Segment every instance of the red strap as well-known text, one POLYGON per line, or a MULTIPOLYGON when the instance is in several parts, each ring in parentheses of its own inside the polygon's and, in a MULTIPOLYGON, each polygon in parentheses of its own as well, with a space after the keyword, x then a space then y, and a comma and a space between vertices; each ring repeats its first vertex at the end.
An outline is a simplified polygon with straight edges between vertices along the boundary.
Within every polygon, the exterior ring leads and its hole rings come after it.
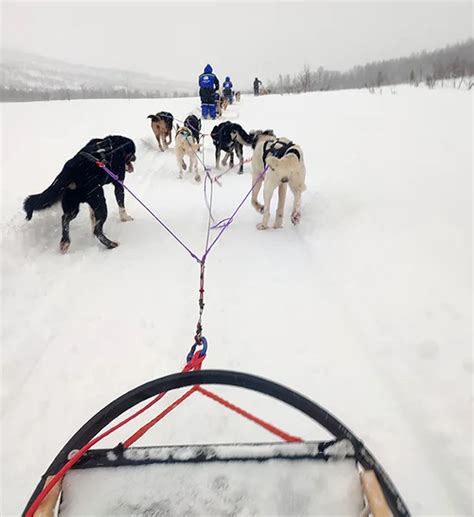
POLYGON ((128 448, 146 433, 150 429, 157 423, 170 413, 174 409, 183 402, 195 392, 198 388, 198 386, 193 386, 179 398, 171 404, 164 410, 158 415, 143 426, 131 436, 123 442, 123 447, 128 448))
MULTIPOLYGON (((257 417, 208 390, 198 385, 195 385, 153 419, 143 426, 135 433, 123 443, 124 447, 128 447, 146 433, 152 427, 193 394, 197 391, 242 416, 254 422, 287 442, 302 442, 302 439, 289 434, 257 417)), ((41 491, 26 513, 26 517, 33 517, 38 508, 44 499, 52 489, 92 446, 147 410, 153 405, 163 398, 166 392, 162 392, 142 408, 103 433, 94 438, 75 453, 73 457, 53 476, 51 480, 41 491)), ((183 372, 200 369, 205 356, 199 351, 194 353, 193 357, 183 368, 183 372)))
MULTIPOLYGON (((103 433, 95 437, 78 451, 73 456, 52 478, 48 484, 41 491, 26 513, 24 517, 33 517, 36 511, 44 499, 52 489, 62 478, 79 460, 88 450, 98 442, 112 433, 133 419, 140 415, 164 397, 166 392, 158 394, 158 395, 142 408, 120 422, 103 433)), ((192 359, 185 366, 182 371, 184 372, 200 368, 205 357, 199 350, 194 355, 192 359)))
POLYGON ((255 416, 243 409, 233 404, 214 393, 200 386, 197 386, 197 391, 231 410, 248 419, 284 440, 287 442, 301 442, 303 441, 300 437, 293 436, 267 422, 255 416))

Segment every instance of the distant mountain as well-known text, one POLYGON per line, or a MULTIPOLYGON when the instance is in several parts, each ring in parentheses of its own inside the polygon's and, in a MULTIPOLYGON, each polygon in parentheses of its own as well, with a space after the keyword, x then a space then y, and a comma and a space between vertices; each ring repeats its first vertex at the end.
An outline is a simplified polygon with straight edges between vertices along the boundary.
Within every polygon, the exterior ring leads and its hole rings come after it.
POLYGON ((0 66, 2 100, 40 100, 37 98, 80 98, 103 97, 161 97, 178 96, 196 94, 196 88, 193 83, 174 80, 146 74, 122 70, 98 68, 73 64, 28 53, 11 50, 3 50, 0 66), (24 96, 26 98, 7 98, 24 96))

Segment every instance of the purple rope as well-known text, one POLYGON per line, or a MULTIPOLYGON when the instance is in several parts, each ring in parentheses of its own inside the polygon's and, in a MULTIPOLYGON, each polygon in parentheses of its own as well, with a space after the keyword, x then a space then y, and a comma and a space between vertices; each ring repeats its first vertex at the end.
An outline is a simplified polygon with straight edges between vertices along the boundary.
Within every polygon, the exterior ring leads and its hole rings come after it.
MULTIPOLYGON (((222 220, 211 228, 220 228, 221 230, 211 244, 208 245, 201 259, 195 255, 192 251, 157 215, 150 209, 120 180, 118 176, 111 171, 104 163, 91 156, 90 159, 94 159, 95 163, 105 171, 112 179, 118 183, 160 224, 198 263, 202 264, 206 261, 207 256, 228 226, 233 222, 235 216, 261 179, 265 176, 268 166, 266 165, 255 181, 251 188, 236 208, 230 217, 222 220)), ((208 174, 208 169, 204 171, 208 174)))
POLYGON ((232 222, 235 216, 254 189, 258 183, 265 175, 268 169, 268 165, 266 165, 249 191, 235 210, 230 217, 221 221, 216 227, 221 224, 223 224, 221 230, 218 234, 214 240, 206 250, 201 260, 204 261, 211 250, 223 233, 232 222))
POLYGON ((124 184, 124 182, 119 179, 117 175, 110 170, 101 162, 96 161, 96 164, 100 167, 110 176, 126 190, 135 200, 139 202, 158 223, 183 247, 187 250, 190 255, 199 263, 202 263, 202 259, 199 259, 169 227, 150 209, 124 184))

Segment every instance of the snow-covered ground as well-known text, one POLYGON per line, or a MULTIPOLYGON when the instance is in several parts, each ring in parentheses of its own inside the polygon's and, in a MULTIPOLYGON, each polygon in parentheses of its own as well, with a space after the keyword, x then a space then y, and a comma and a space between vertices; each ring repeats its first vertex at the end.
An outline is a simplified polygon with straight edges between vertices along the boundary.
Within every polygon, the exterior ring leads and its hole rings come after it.
MULTIPOLYGON (((303 195, 302 223, 294 228, 289 221, 289 193, 283 230, 256 231, 260 217, 247 202, 208 258, 204 331, 210 345, 205 367, 241 370, 269 378, 301 392, 330 410, 357 434, 386 468, 414 515, 472 515, 472 501, 471 201, 472 137, 472 92, 456 90, 433 90, 397 87, 397 95, 350 91, 287 96, 245 97, 224 114, 247 129, 268 127, 300 144, 305 154, 308 190, 303 195)), ((161 110, 171 111, 179 120, 198 107, 197 99, 63 101, 2 105, 2 515, 18 515, 46 467, 71 435, 93 414, 117 396, 149 380, 181 369, 192 341, 197 317, 198 266, 129 195, 125 200, 134 222, 120 223, 111 186, 107 187, 109 214, 105 233, 122 245, 108 252, 92 237, 86 206, 71 225, 72 244, 68 255, 59 254, 60 212, 58 207, 37 214, 27 223, 21 209, 23 197, 46 188, 67 160, 92 137, 120 134, 133 138, 138 146, 135 172, 127 177, 127 185, 159 214, 197 252, 204 247, 207 212, 202 189, 190 176, 178 181, 173 150, 158 153, 146 116, 161 110)), ((269 438, 264 431, 196 395, 143 438, 143 444, 261 441, 269 438)), ((326 438, 326 434, 304 417, 278 403, 239 389, 215 388, 219 392, 290 432, 308 439, 326 438)), ((215 218, 227 217, 250 187, 249 164, 243 176, 230 172, 214 195, 215 218)), ((212 164, 211 141, 206 139, 205 160, 212 164)))

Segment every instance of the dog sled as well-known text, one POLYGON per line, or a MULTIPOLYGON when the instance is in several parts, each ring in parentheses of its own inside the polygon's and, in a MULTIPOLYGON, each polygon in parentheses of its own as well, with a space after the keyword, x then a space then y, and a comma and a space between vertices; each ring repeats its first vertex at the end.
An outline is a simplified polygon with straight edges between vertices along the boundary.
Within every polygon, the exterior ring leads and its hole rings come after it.
MULTIPOLYGON (((356 436, 334 416, 312 401, 283 386, 262 378, 238 372, 221 370, 202 370, 198 368, 167 376, 147 383, 121 396, 92 417, 66 444, 48 468, 30 499, 23 515, 29 517, 121 516, 180 515, 208 516, 213 515, 326 515, 350 516, 371 515, 376 517, 407 516, 409 512, 396 488, 377 460, 356 436), (186 393, 199 392, 260 425, 280 437, 280 442, 132 447, 131 443, 186 398, 186 393), (303 441, 276 428, 226 401, 209 389, 213 385, 232 386, 261 393, 295 408, 328 431, 333 438, 325 441, 303 441), (136 433, 135 439, 123 442, 112 448, 92 448, 98 439, 118 427, 115 423, 124 413, 129 416, 122 422, 131 420, 130 411, 151 398, 153 402, 164 394, 182 388, 188 388, 187 392, 136 433)), ((152 405, 148 402, 139 412, 152 405)))

